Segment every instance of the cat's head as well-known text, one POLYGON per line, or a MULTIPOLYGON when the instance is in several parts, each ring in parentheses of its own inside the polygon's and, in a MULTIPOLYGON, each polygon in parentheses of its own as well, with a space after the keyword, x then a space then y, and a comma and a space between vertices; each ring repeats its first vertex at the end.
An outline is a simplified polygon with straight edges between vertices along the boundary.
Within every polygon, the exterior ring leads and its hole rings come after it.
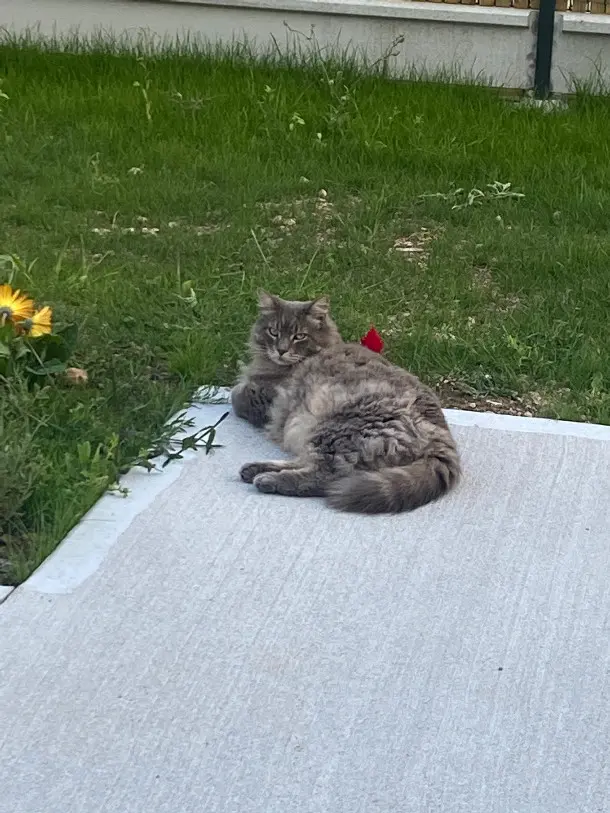
POLYGON ((273 363, 283 367, 295 365, 304 359, 339 341, 340 337, 336 326, 329 314, 329 300, 325 297, 307 301, 287 301, 260 290, 259 295, 259 315, 253 327, 250 340, 252 352, 267 358, 273 363))

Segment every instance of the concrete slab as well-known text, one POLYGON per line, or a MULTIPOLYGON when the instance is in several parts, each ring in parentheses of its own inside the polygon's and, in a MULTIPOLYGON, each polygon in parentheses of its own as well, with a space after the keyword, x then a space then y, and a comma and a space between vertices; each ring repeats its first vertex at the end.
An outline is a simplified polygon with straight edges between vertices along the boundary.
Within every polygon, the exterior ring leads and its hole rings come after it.
POLYGON ((9 585, 0 585, 0 603, 2 603, 10 594, 13 590, 13 587, 9 585))
MULTIPOLYGON (((395 517, 360 517, 334 514, 319 502, 261 496, 235 477, 240 464, 275 452, 257 432, 231 418, 221 426, 218 440, 226 445, 208 458, 201 453, 154 476, 131 474, 129 498, 107 497, 50 560, 0 607, 0 810, 15 813, 291 813, 508 813, 592 813, 610 809, 610 500, 610 430, 565 424, 558 435, 553 424, 448 413, 463 453, 466 478, 454 495, 412 514, 395 517)), ((196 411, 201 426, 214 421, 225 407, 209 406, 196 411)))

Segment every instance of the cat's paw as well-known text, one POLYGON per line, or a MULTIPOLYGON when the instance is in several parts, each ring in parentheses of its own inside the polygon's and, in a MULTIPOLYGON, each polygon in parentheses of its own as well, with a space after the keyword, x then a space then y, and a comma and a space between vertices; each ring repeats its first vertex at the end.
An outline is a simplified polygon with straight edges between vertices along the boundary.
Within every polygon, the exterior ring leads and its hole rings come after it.
POLYGON ((253 481, 254 486, 260 491, 264 493, 276 493, 277 489, 277 477, 272 473, 261 473, 256 476, 253 481))
POLYGON ((255 477, 265 471, 265 465, 261 463, 251 463, 243 466, 240 470, 240 476, 241 480, 249 484, 253 483, 255 477))

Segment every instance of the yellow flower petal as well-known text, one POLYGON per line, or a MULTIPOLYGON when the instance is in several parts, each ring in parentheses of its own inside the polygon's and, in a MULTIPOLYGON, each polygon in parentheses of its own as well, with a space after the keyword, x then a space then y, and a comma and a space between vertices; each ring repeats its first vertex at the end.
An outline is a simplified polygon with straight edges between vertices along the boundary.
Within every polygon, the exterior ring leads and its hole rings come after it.
POLYGON ((0 324, 4 324, 8 320, 15 322, 30 318, 34 313, 34 302, 28 297, 22 294, 20 290, 13 290, 9 284, 2 284, 0 287, 0 324))
POLYGON ((35 338, 52 332, 52 311, 50 307, 45 306, 24 321, 21 326, 30 337, 35 338))

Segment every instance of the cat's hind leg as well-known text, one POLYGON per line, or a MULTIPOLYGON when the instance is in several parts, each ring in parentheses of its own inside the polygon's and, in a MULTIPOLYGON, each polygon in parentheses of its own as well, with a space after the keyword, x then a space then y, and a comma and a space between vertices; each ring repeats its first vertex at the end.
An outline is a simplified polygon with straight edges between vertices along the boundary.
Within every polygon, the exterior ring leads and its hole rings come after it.
POLYGON ((260 491, 264 493, 273 493, 285 496, 306 497, 320 497, 326 494, 327 486, 336 476, 333 470, 325 459, 319 455, 306 453, 291 460, 274 460, 251 463, 241 468, 240 475, 245 482, 252 483, 260 491))
POLYGON ((269 460, 245 464, 240 470, 240 476, 243 481, 247 483, 252 483, 257 475, 264 473, 279 472, 286 469, 299 468, 303 466, 303 461, 299 460, 269 460))
POLYGON ((331 479, 330 473, 312 465, 301 465, 301 467, 284 468, 277 471, 267 471, 256 475, 253 480, 254 486, 263 493, 273 493, 285 496, 304 497, 323 497, 326 493, 327 487, 331 479))

